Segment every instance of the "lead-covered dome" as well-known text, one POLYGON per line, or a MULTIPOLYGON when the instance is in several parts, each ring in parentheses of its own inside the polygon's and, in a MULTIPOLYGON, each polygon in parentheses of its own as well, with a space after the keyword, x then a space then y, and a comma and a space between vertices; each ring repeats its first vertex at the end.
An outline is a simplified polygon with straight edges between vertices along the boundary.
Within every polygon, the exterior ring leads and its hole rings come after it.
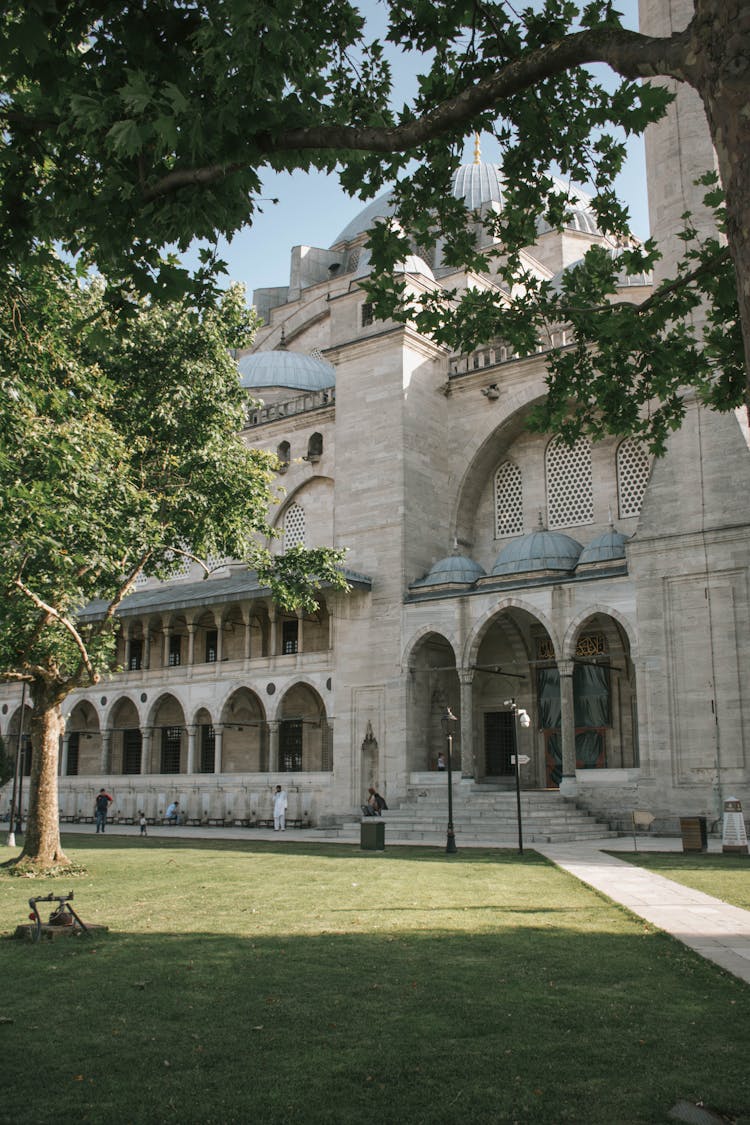
POLYGON ((479 578, 485 576, 485 570, 470 557, 459 555, 451 555, 440 560, 434 564, 423 578, 414 582, 411 587, 420 587, 442 585, 451 583, 472 584, 479 578))
POLYGON ((629 537, 617 531, 613 528, 609 528, 606 532, 593 539, 583 550, 578 561, 578 566, 621 560, 625 558, 625 546, 629 537))
POLYGON ((531 572, 557 571, 568 572, 574 570, 583 549, 581 544, 563 533, 540 529, 527 534, 507 544, 498 555, 492 570, 492 576, 509 576, 531 572))
MULTIPOLYGON (((500 166, 482 161, 460 165, 452 175, 451 192, 455 199, 463 199, 469 210, 479 210, 489 204, 501 211, 505 203, 505 182, 500 166)), ((591 197, 579 188, 557 177, 552 177, 554 191, 569 198, 569 215, 565 224, 566 228, 592 235, 599 235, 594 214, 591 208, 591 197)), ((352 241, 369 230, 378 219, 386 218, 393 214, 395 207, 393 191, 389 190, 368 203, 340 233, 333 243, 332 247, 352 241)), ((542 235, 551 229, 544 219, 540 219, 537 224, 537 232, 542 235)))
POLYGON ((262 351, 243 356, 238 362, 241 386, 248 389, 255 389, 277 387, 305 391, 323 390, 335 386, 335 369, 330 363, 306 354, 281 349, 272 351, 262 351))

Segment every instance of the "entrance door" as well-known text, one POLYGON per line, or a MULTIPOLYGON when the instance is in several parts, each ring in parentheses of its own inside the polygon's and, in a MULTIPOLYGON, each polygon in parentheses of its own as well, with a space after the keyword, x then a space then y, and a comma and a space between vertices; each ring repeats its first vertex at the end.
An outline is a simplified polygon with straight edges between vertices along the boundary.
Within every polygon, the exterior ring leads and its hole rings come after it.
POLYGON ((514 726, 514 718, 512 712, 506 711, 498 712, 485 712, 484 720, 485 772, 487 776, 500 777, 511 777, 515 773, 511 758, 515 751, 514 726))

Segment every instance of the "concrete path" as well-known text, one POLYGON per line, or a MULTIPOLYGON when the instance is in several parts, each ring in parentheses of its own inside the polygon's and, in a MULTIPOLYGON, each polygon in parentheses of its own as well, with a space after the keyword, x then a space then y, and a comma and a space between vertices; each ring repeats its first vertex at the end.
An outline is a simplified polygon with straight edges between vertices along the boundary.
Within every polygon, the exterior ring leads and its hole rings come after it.
MULTIPOLYGON (((632 836, 562 844, 534 843, 528 850, 535 850, 582 881, 679 940, 698 953, 744 981, 750 983, 750 912, 727 904, 720 900, 606 853, 614 851, 634 852, 632 836)), ((346 843, 320 829, 288 829, 284 834, 265 829, 175 826, 149 828, 149 836, 213 839, 273 839, 293 843, 317 842, 346 843)), ((680 839, 649 837, 638 838, 639 851, 682 852, 680 839)), ((138 826, 108 825, 109 835, 138 835, 138 826)), ((515 847, 513 840, 498 844, 497 839, 472 846, 515 847)), ((69 831, 94 834, 94 825, 74 825, 69 831)), ((711 840, 708 850, 720 852, 720 842, 711 840)), ((389 837, 385 845, 408 843, 389 837)), ((462 850, 461 840, 457 838, 458 848, 462 850)))
MULTIPOLYGON (((559 845, 534 845, 536 850, 582 881, 679 940, 698 953, 750 984, 750 912, 733 906, 704 893, 677 883, 663 876, 607 854, 603 849, 634 852, 632 837, 597 842, 581 842, 559 845)), ((681 841, 677 839, 648 838, 638 841, 639 850, 655 852, 682 851, 681 841)), ((712 841, 709 851, 721 851, 718 842, 712 841)))

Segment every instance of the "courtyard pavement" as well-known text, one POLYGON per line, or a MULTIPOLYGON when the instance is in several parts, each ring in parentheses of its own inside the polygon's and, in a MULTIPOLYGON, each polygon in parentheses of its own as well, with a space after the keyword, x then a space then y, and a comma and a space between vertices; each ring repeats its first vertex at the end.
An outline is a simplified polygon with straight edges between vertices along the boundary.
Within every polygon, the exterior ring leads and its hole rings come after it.
MULTIPOLYGON (((528 849, 539 852, 562 869, 660 929, 670 934, 705 958, 750 984, 750 912, 730 905, 709 895, 679 884, 661 875, 634 865, 608 853, 636 851, 632 836, 556 844, 533 843, 528 849)), ((326 842, 357 846, 356 842, 341 839, 320 829, 288 829, 283 835, 272 830, 229 827, 149 827, 149 836, 213 839, 284 839, 287 843, 326 842)), ((637 849, 642 852, 683 852, 680 838, 638 837, 637 849)), ((109 824, 106 832, 111 835, 138 836, 138 827, 109 824)), ((513 847, 513 842, 488 841, 470 846, 513 847)), ((94 834, 94 826, 81 824, 69 829, 77 833, 94 834)), ((387 836, 386 845, 409 844, 413 842, 387 836)), ((718 840, 709 840, 709 852, 721 852, 721 845, 718 840)))

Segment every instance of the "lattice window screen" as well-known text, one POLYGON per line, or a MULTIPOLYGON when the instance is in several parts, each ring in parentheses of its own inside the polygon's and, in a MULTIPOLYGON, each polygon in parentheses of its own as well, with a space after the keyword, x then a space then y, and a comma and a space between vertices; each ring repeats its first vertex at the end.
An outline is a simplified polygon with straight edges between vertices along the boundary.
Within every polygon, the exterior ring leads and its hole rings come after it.
POLYGON ((546 459, 548 523, 549 528, 569 526, 593 522, 593 483, 590 441, 582 437, 570 448, 559 439, 554 440, 547 446, 546 459))
POLYGON ((523 510, 522 477, 520 468, 512 462, 506 461, 500 465, 495 474, 495 538, 523 533, 523 510))
POLYGON ((303 508, 296 504, 292 504, 288 509, 285 516, 284 525, 284 548, 287 550, 297 545, 304 546, 306 525, 305 520, 305 513, 303 508))
POLYGON ((636 438, 627 438, 619 446, 617 452, 617 472, 619 517, 624 518, 639 515, 650 470, 651 458, 645 445, 636 438))
POLYGON ((206 563, 209 568, 209 570, 214 571, 226 566, 232 561, 231 556, 208 555, 206 559, 206 563))

